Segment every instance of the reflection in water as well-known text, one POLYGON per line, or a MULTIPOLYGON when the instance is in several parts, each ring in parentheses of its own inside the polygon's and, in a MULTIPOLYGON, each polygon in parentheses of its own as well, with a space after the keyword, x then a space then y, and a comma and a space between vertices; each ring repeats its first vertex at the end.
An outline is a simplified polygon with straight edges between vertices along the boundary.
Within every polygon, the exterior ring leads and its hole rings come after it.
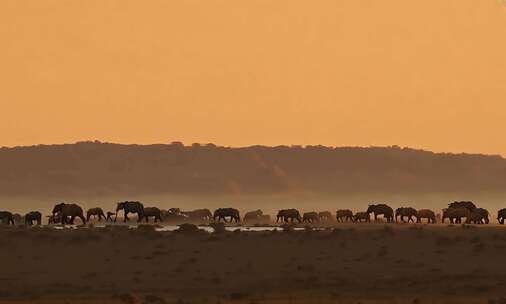
MULTIPOLYGON (((282 230, 282 227, 272 226, 233 226, 224 228, 228 231, 237 231, 235 230, 258 232, 267 231, 282 230)), ((62 225, 53 226, 51 227, 57 230, 72 229, 89 229, 85 226, 72 225, 60 226, 62 225)), ((180 226, 171 225, 166 226, 156 226, 155 230, 161 232, 166 231, 168 232, 177 230, 180 226)), ((213 227, 207 226, 198 226, 198 228, 210 233, 214 231, 213 227)), ((113 225, 116 226, 126 226, 131 229, 135 229, 138 227, 135 225, 113 225)), ((95 228, 105 228, 105 225, 94 225, 95 228)), ((292 228, 296 231, 299 230, 303 230, 305 228, 297 227, 292 228)), ((321 228, 314 228, 315 230, 319 230, 321 228)))

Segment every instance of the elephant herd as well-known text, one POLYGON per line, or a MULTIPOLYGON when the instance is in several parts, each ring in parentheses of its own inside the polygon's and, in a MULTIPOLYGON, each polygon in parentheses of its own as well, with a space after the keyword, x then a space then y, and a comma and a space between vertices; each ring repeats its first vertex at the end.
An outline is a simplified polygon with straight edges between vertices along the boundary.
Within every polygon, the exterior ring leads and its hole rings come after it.
MULTIPOLYGON (((440 220, 443 224, 447 218, 450 223, 462 223, 471 224, 489 224, 489 212, 485 209, 477 207, 473 202, 467 201, 452 202, 442 211, 442 215, 436 215, 434 211, 427 209, 418 210, 411 207, 402 207, 395 209, 385 204, 370 204, 366 211, 354 213, 350 210, 346 209, 337 210, 334 215, 329 211, 317 212, 313 211, 301 214, 297 209, 283 209, 278 212, 276 218, 276 223, 316 223, 333 221, 334 219, 338 222, 371 222, 371 213, 376 222, 381 214, 387 222, 412 222, 420 223, 425 220, 429 223, 436 223, 440 220)), ((238 223, 242 220, 238 209, 232 208, 218 208, 213 213, 208 209, 198 209, 190 211, 181 211, 178 207, 165 210, 154 207, 146 207, 139 201, 125 201, 117 203, 115 212, 104 212, 102 208, 94 208, 88 209, 85 216, 83 209, 79 205, 72 203, 59 203, 54 206, 52 213, 48 218, 48 224, 74 224, 75 219, 79 218, 84 225, 93 218, 99 221, 117 222, 119 212, 123 212, 123 222, 130 221, 129 214, 135 214, 138 222, 147 221, 151 218, 156 222, 161 222, 165 220, 175 222, 196 222, 203 223, 213 221, 233 222, 238 223)), ((6 211, 0 211, 0 223, 10 225, 22 223, 29 226, 42 224, 42 214, 37 211, 32 211, 23 216, 6 211)), ((243 219, 244 223, 271 224, 271 217, 260 210, 246 212, 243 219)), ((506 217, 506 208, 498 211, 497 219, 500 224, 504 224, 506 217)))
MULTIPOLYGON (((154 222, 161 222, 165 220, 185 222, 208 222, 212 220, 230 222, 234 221, 237 223, 241 221, 240 215, 238 210, 233 208, 220 208, 211 213, 210 209, 200 209, 189 211, 182 211, 178 208, 172 208, 168 210, 163 210, 156 207, 145 207, 141 202, 135 201, 126 201, 117 203, 115 212, 106 212, 101 208, 97 207, 88 209, 85 216, 83 209, 79 205, 72 203, 59 203, 54 206, 51 215, 47 216, 48 224, 74 224, 77 217, 84 225, 93 218, 99 221, 116 222, 118 217, 118 212, 123 212, 123 223, 130 220, 129 215, 134 213, 137 217, 137 222, 147 221, 148 223, 150 218, 154 218, 154 222)), ((23 218, 25 225, 29 226, 42 224, 42 214, 37 211, 32 211, 23 216, 6 211, 0 211, 0 224, 14 225, 22 222, 23 218)), ((260 210, 260 214, 254 213, 259 218, 266 219, 260 210)))

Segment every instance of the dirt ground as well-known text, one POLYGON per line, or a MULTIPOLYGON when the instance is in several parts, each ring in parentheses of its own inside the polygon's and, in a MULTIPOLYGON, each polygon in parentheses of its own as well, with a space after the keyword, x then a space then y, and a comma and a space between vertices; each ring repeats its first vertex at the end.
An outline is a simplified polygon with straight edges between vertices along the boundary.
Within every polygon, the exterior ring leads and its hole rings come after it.
POLYGON ((102 228, 57 230, 50 228, 0 228, 0 303, 151 303, 204 304, 244 303, 249 304, 280 303, 505 303, 506 289, 506 228, 498 226, 425 225, 401 224, 341 224, 322 231, 262 232, 188 233, 155 231, 149 227, 135 229, 119 226, 102 228))

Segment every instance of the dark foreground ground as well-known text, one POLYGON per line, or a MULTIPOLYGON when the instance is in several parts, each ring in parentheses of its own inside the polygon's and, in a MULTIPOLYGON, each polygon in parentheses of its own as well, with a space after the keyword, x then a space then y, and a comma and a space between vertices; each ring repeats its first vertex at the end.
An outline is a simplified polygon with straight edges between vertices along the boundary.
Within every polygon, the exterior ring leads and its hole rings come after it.
POLYGON ((149 228, 130 229, 116 227, 56 231, 51 229, 0 228, 0 303, 153 303, 204 304, 243 303, 252 304, 275 303, 503 303, 501 297, 506 296, 506 229, 498 226, 481 227, 436 225, 429 226, 368 224, 358 225, 338 225, 334 230, 283 232, 229 232, 220 234, 196 233, 156 232, 149 228))

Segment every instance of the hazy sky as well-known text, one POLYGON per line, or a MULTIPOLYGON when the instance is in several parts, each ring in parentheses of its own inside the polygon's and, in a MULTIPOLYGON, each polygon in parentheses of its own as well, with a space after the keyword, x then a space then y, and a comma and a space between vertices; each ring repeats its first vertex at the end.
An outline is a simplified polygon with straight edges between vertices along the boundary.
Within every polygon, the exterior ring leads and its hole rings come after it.
POLYGON ((0 146, 71 142, 98 139, 104 141, 131 143, 169 142, 175 140, 238 146, 255 144, 396 145, 424 148, 437 151, 506 153, 506 2, 498 0, 317 0, 172 0, 147 1, 115 0, 0 0, 0 146))

